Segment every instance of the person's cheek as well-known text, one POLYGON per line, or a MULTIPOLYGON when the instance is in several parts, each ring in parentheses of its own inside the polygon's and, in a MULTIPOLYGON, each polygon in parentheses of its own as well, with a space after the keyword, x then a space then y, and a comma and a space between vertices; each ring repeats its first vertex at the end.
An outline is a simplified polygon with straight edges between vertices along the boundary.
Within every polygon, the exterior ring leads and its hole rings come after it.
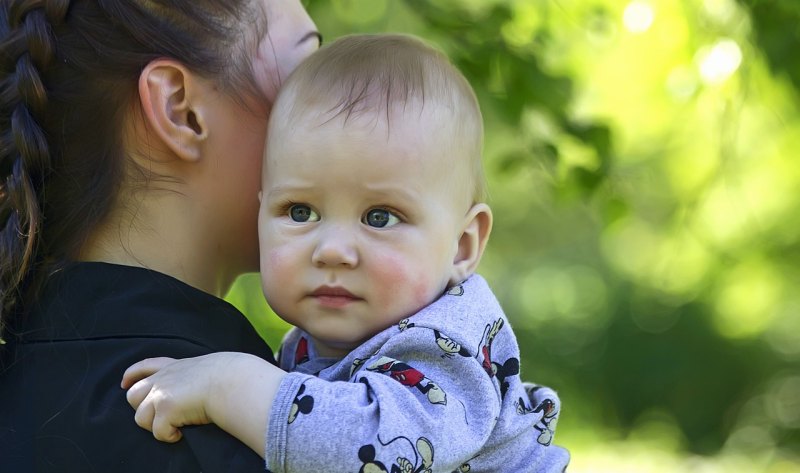
POLYGON ((268 247, 262 248, 262 281, 264 293, 268 301, 277 311, 279 306, 283 306, 286 300, 288 300, 293 292, 294 282, 298 280, 297 269, 292 261, 291 252, 282 246, 270 248, 268 247))
POLYGON ((269 38, 265 38, 259 46, 258 52, 253 64, 253 71, 255 80, 262 94, 270 104, 274 102, 281 82, 277 58, 269 38))
POLYGON ((432 286, 432 275, 423 270, 420 266, 412 264, 414 260, 402 255, 391 254, 383 256, 378 264, 374 265, 371 277, 381 287, 381 298, 386 301, 394 301, 399 302, 404 306, 398 309, 406 315, 417 311, 431 302, 435 290, 432 286))

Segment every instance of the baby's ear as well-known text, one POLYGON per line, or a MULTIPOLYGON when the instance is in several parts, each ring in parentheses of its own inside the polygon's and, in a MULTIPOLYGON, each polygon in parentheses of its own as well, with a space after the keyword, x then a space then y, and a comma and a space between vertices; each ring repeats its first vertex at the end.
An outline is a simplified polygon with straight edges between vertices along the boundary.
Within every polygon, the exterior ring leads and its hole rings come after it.
POLYGON ((480 261, 491 231, 493 219, 490 207, 484 203, 479 203, 472 206, 465 216, 460 236, 457 243, 457 248, 451 270, 450 285, 458 284, 474 273, 480 261))

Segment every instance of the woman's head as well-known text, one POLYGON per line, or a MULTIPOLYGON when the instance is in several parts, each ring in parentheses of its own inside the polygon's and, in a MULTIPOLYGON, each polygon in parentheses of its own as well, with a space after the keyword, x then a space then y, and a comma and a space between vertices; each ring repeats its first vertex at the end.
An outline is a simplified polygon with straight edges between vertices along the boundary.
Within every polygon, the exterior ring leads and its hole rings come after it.
MULTIPOLYGON (((288 31, 301 36, 314 28, 298 1, 253 0, 4 0, 0 7, 0 316, 3 321, 31 280, 32 270, 79 257, 99 226, 114 212, 130 204, 132 187, 150 193, 150 182, 170 182, 179 186, 192 178, 190 173, 169 176, 158 172, 147 162, 151 151, 161 152, 156 159, 186 159, 170 140, 169 125, 159 119, 171 120, 176 112, 189 130, 205 140, 193 160, 210 160, 206 154, 217 153, 218 166, 225 166, 224 143, 263 143, 264 128, 254 124, 265 119, 279 82, 310 49, 285 46, 288 31), (215 92, 214 101, 181 107, 184 90, 165 90, 179 81, 163 79, 153 72, 175 71, 215 92), (217 108, 231 110, 238 107, 245 126, 234 127, 214 117, 217 108)), ((255 198, 255 189, 225 189, 241 198, 255 198)), ((254 153, 253 163, 258 163, 262 149, 240 150, 234 147, 229 154, 254 153)), ((250 215, 255 236, 256 203, 250 215)), ((258 183, 258 169, 251 169, 258 183)))

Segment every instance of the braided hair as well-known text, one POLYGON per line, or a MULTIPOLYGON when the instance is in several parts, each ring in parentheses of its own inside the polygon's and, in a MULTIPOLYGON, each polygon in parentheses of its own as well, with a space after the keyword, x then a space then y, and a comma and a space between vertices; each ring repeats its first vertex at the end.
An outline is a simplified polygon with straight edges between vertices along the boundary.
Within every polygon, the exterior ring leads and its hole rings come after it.
POLYGON ((203 76, 215 79, 223 91, 238 99, 259 94, 248 57, 259 28, 244 25, 245 18, 260 17, 252 0, 1 0, 0 5, 0 337, 23 312, 45 275, 76 256, 91 232, 111 210, 124 176, 123 122, 127 112, 138 103, 137 86, 140 73, 149 62, 160 57, 172 57, 203 76), (242 35, 242 29, 254 33, 242 35))

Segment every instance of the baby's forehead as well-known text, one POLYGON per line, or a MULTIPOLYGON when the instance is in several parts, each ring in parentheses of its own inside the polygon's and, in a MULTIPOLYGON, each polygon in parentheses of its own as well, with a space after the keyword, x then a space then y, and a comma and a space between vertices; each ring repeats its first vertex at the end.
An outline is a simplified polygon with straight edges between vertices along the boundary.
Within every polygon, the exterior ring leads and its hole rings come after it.
POLYGON ((396 186, 420 190, 430 188, 448 189, 453 198, 472 191, 472 157, 465 140, 461 139, 453 112, 444 104, 415 102, 406 107, 391 106, 383 110, 353 110, 350 114, 332 112, 329 103, 308 104, 300 110, 295 108, 290 119, 282 121, 282 126, 272 129, 274 144, 269 151, 265 173, 271 181, 279 182, 288 175, 297 176, 299 171, 306 178, 330 183, 334 180, 348 182, 346 188, 352 191, 360 186, 376 184, 388 175, 396 186), (348 175, 331 174, 328 167, 320 164, 336 163, 337 169, 349 169, 348 175))
POLYGON ((330 107, 324 104, 305 108, 303 112, 297 113, 288 121, 285 131, 301 144, 316 142, 315 137, 324 134, 328 141, 351 142, 367 142, 374 148, 413 148, 433 158, 445 160, 451 153, 442 150, 454 151, 464 147, 464 141, 459 135, 459 129, 452 109, 444 104, 429 102, 423 105, 421 101, 412 101, 404 105, 391 105, 382 110, 370 109, 357 109, 346 111, 332 111, 330 107))
POLYGON ((430 116, 440 120, 453 120, 459 112, 458 106, 451 97, 429 96, 414 94, 401 97, 366 96, 355 99, 351 97, 341 97, 335 94, 323 96, 305 96, 301 91, 294 95, 294 100, 285 102, 289 107, 280 107, 277 113, 284 115, 284 119, 291 121, 301 120, 319 123, 325 123, 339 119, 345 124, 354 123, 391 125, 393 121, 418 120, 424 116, 430 116))

